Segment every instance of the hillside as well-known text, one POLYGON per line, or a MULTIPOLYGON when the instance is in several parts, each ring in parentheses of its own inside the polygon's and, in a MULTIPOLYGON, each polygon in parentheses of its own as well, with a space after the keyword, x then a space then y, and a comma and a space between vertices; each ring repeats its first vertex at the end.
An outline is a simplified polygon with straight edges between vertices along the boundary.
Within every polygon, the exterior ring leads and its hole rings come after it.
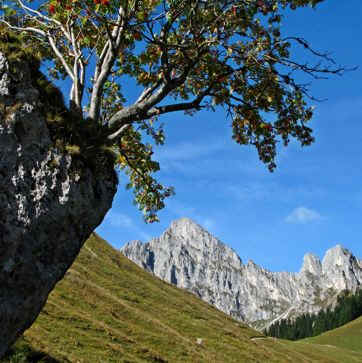
POLYGON ((339 294, 345 290, 355 292, 362 284, 362 263, 351 252, 339 245, 327 250, 322 260, 310 253, 305 254, 300 272, 294 273, 269 271, 250 260, 245 264, 233 250, 201 226, 189 218, 181 218, 174 221, 159 237, 153 238, 147 243, 135 240, 129 242, 122 247, 121 252, 136 264, 164 280, 194 293, 203 300, 215 306, 220 310, 258 330, 262 331, 281 319, 293 318, 306 313, 314 314, 327 307, 335 304, 339 294))
POLYGON ((334 348, 306 343, 292 342, 263 337, 257 332, 238 322, 199 299, 192 294, 164 282, 141 269, 96 235, 92 235, 83 248, 73 266, 51 294, 45 307, 34 325, 25 333, 24 342, 16 347, 18 358, 13 355, 10 361, 16 363, 28 361, 19 359, 19 351, 26 344, 34 350, 48 355, 43 362, 143 362, 259 362, 263 363, 302 362, 362 362, 362 352, 355 352, 342 348, 334 348))
POLYGON ((315 337, 304 339, 303 342, 316 343, 314 344, 330 345, 346 349, 362 352, 362 316, 361 318, 356 319, 341 327, 331 330, 320 335, 315 337))

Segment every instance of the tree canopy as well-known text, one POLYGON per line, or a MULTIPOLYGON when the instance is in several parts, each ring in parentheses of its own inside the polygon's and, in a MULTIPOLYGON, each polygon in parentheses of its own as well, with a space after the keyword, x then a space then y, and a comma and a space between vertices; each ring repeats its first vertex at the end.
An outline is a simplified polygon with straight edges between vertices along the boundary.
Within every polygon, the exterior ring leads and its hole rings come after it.
POLYGON ((128 174, 130 181, 129 186, 135 191, 135 201, 143 212, 147 221, 157 221, 157 211, 164 207, 164 199, 172 194, 172 188, 162 186, 152 175, 160 168, 157 161, 152 160, 152 145, 145 142, 145 135, 151 136, 156 144, 164 143, 163 127, 157 121, 162 115, 179 111, 191 115, 203 109, 212 111, 221 106, 232 126, 233 138, 239 145, 254 145, 261 161, 272 171, 276 167, 275 158, 279 141, 286 146, 293 137, 303 146, 313 143, 312 129, 308 125, 314 112, 308 101, 314 97, 309 94, 308 84, 298 82, 298 71, 317 79, 329 74, 341 74, 345 69, 336 65, 327 53, 318 52, 303 38, 283 34, 282 20, 287 8, 293 10, 307 6, 315 7, 321 0, 65 0, 36 1, 7 0, 3 9, 5 16, 1 21, 10 29, 20 34, 25 45, 34 44, 44 57, 53 61, 48 70, 49 75, 57 79, 70 78, 72 85, 69 96, 71 113, 75 119, 81 119, 80 127, 93 124, 94 136, 87 138, 81 148, 90 148, 97 141, 113 150, 116 164, 128 174), (293 55, 293 46, 299 46, 312 56, 315 63, 301 63, 293 55), (129 90, 130 78, 144 89, 134 100, 129 90))

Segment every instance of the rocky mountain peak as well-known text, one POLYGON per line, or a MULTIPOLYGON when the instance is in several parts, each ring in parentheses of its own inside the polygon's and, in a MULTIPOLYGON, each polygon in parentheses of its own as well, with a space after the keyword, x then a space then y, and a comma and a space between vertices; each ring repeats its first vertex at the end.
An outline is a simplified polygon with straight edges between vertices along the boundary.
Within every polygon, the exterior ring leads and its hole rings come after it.
POLYGON ((322 266, 323 274, 329 277, 330 282, 330 286, 334 287, 340 290, 346 289, 354 291, 359 287, 362 280, 362 272, 361 267, 357 258, 347 249, 338 244, 334 247, 328 250, 327 251, 322 261, 322 266))
POLYGON ((188 239, 198 237, 203 234, 210 234, 206 231, 202 227, 192 220, 190 218, 182 217, 182 218, 172 221, 170 226, 166 231, 166 232, 170 233, 174 236, 181 238, 188 239))
POLYGON ((127 242, 123 248, 125 248, 123 249, 131 247, 134 248, 141 248, 143 245, 142 241, 138 240, 132 240, 128 242, 127 242))
POLYGON ((170 243, 175 248, 179 248, 183 246, 186 248, 192 248, 198 250, 203 250, 206 255, 218 251, 222 251, 219 255, 235 255, 236 260, 240 260, 233 250, 213 236, 201 226, 189 218, 184 217, 179 219, 172 221, 169 228, 165 231, 159 239, 155 239, 150 241, 151 246, 160 245, 166 245, 166 249, 170 243))
POLYGON ((198 229, 202 229, 202 227, 194 221, 191 219, 187 217, 182 217, 178 219, 173 221, 172 221, 169 228, 172 230, 177 231, 181 231, 185 228, 198 229))
POLYGON ((322 263, 323 267, 323 271, 334 266, 341 266, 345 264, 345 263, 349 261, 352 255, 351 252, 344 248, 339 244, 334 247, 328 250, 327 251, 324 257, 322 263))
POLYGON ((301 273, 271 272, 261 267, 251 260, 245 265, 234 251, 189 218, 182 218, 171 223, 170 227, 160 236, 145 244, 135 241, 127 244, 120 250, 123 254, 139 265, 162 279, 194 293, 202 299, 235 318, 246 322, 258 329, 262 329, 270 323, 279 319, 298 315, 306 312, 315 313, 326 306, 335 302, 338 293, 345 289, 356 290, 362 280, 362 269, 359 261, 350 252, 339 245, 329 250, 321 263, 318 257, 310 253, 305 254, 301 273))
POLYGON ((303 264, 300 272, 302 273, 304 272, 308 272, 314 275, 321 275, 322 271, 322 265, 320 259, 312 253, 308 253, 304 255, 303 264))

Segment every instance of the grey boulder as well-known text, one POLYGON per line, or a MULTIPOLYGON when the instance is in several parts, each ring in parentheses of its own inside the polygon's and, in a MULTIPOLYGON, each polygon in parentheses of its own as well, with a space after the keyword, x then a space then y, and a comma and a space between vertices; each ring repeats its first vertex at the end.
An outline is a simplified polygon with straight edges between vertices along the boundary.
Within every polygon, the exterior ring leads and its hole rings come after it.
POLYGON ((53 144, 46 121, 39 108, 39 91, 34 86, 26 61, 16 69, 16 74, 11 72, 6 56, 0 52, 0 242, 0 358, 9 347, 35 320, 55 285, 63 276, 74 260, 83 244, 90 234, 101 222, 106 212, 110 209, 117 185, 117 176, 110 165, 103 174, 97 174, 79 159, 75 160, 71 155, 60 151, 53 144))

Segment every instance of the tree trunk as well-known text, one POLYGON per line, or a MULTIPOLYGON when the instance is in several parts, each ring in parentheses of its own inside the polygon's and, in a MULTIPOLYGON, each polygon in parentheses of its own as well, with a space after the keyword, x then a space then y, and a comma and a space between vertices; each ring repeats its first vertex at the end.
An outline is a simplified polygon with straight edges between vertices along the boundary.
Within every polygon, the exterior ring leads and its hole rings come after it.
POLYGON ((31 79, 28 65, 24 63, 13 74, 9 68, 9 64, 4 54, 0 53, 0 328, 0 359, 17 338, 34 322, 55 285, 63 276, 74 260, 83 244, 93 230, 100 224, 106 213, 110 209, 117 185, 117 177, 111 163, 103 166, 102 173, 96 171, 80 158, 76 158, 54 146, 45 117, 41 114, 39 106, 39 93, 31 79))

